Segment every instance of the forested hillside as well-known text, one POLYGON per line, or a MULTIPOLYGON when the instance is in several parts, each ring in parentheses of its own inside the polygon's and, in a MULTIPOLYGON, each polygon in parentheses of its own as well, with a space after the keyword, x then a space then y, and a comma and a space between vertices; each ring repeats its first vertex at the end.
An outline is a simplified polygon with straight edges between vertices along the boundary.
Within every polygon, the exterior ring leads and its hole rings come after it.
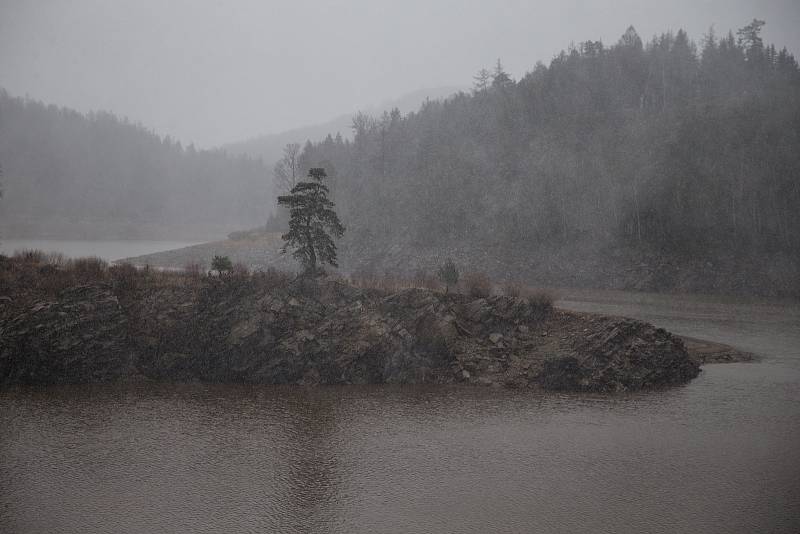
POLYGON ((0 162, 2 166, 4 197, 0 204, 0 225, 2 237, 119 238, 205 239, 224 235, 233 230, 264 224, 271 204, 271 172, 259 161, 242 156, 232 157, 221 151, 198 151, 108 113, 92 113, 88 115, 26 99, 12 97, 0 89, 0 162))
POLYGON ((527 257, 535 264, 544 254, 569 248, 578 256, 581 251, 626 250, 629 257, 646 253, 678 258, 731 259, 769 264, 772 257, 796 267, 800 244, 800 73, 791 53, 764 44, 760 36, 762 22, 756 21, 719 39, 711 33, 695 44, 684 32, 662 34, 645 44, 631 27, 613 47, 589 40, 557 55, 548 66, 540 63, 516 82, 498 65, 477 75, 474 91, 424 105, 418 112, 404 116, 396 112, 377 118, 356 116, 354 142, 329 140, 306 146, 301 161, 326 167, 352 243, 403 244, 413 247, 504 250, 516 259, 527 257))

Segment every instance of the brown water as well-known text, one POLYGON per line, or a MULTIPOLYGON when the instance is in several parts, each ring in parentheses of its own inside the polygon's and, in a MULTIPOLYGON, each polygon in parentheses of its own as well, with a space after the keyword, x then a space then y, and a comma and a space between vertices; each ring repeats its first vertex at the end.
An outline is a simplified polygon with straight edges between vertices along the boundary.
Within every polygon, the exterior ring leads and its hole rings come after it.
POLYGON ((711 365, 687 386, 660 392, 619 396, 549 395, 481 388, 360 387, 295 388, 188 385, 17 388, 0 392, 0 532, 504 532, 749 532, 800 532, 800 325, 797 307, 778 303, 744 303, 687 297, 680 299, 624 293, 565 295, 562 306, 643 316, 691 335, 730 342, 766 357, 761 363, 711 365))

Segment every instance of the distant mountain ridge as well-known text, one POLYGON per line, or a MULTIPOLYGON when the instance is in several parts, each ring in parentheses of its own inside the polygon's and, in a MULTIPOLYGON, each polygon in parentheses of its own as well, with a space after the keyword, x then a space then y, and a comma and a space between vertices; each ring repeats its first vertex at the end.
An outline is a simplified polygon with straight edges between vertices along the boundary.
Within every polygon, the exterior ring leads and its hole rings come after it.
MULTIPOLYGON (((357 111, 338 116, 325 122, 296 128, 277 133, 261 135, 240 141, 223 145, 220 148, 234 155, 246 155, 253 158, 261 158, 265 165, 269 167, 281 158, 283 148, 289 143, 304 143, 308 140, 315 142, 320 141, 330 134, 334 136, 339 133, 345 138, 352 139, 352 120, 357 111)), ((445 98, 464 89, 457 86, 443 86, 422 89, 408 93, 394 100, 388 100, 381 104, 360 110, 370 115, 379 115, 396 107, 404 114, 413 111, 417 111, 426 100, 437 100, 445 98)))

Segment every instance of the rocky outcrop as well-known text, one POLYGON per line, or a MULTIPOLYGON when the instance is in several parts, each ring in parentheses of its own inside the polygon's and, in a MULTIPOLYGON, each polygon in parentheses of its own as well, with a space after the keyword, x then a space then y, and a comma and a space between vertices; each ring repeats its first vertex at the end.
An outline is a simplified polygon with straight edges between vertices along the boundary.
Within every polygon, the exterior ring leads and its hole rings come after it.
POLYGON ((638 321, 566 312, 527 299, 497 296, 480 299, 413 288, 390 295, 337 283, 266 285, 253 278, 206 278, 192 283, 145 286, 118 298, 110 285, 81 286, 62 292, 56 302, 40 302, 0 318, 0 383, 88 382, 140 378, 175 381, 226 381, 280 384, 457 383, 568 390, 623 391, 683 383, 697 375, 698 368, 679 339, 665 331, 638 321))
POLYGON ((576 342, 575 355, 548 360, 540 379, 545 387, 552 389, 606 391, 628 391, 684 383, 697 375, 697 364, 674 355, 686 351, 683 342, 666 331, 643 322, 627 319, 620 319, 604 325, 599 330, 587 335, 576 342))
POLYGON ((91 286, 78 286, 64 291, 57 302, 39 301, 0 323, 0 383, 70 383, 114 380, 129 375, 132 369, 132 352, 126 335, 128 319, 117 298, 105 287, 91 286))

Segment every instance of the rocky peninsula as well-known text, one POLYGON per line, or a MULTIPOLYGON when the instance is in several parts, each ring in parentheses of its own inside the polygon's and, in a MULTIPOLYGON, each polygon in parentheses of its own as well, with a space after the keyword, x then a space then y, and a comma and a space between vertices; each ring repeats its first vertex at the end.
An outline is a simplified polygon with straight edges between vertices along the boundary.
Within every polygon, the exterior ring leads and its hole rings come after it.
POLYGON ((339 281, 308 281, 277 273, 235 274, 219 277, 138 270, 130 266, 82 265, 68 268, 3 259, 0 292, 0 384, 39 384, 145 380, 294 384, 441 383, 602 392, 631 391, 685 383, 699 374, 699 365, 680 338, 642 321, 558 310, 546 299, 497 296, 479 298, 415 288, 392 292, 354 287, 339 281))

